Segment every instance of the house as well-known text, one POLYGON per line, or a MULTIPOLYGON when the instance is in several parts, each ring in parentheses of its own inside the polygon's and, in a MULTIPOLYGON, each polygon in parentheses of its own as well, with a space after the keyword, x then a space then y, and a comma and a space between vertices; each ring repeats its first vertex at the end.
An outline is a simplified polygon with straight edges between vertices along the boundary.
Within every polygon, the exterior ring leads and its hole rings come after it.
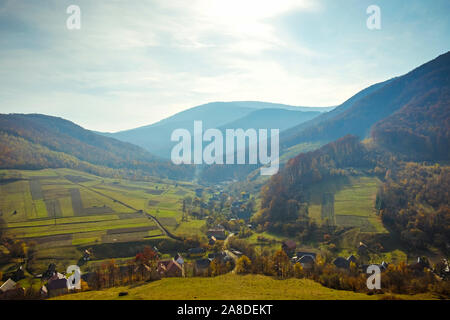
POLYGON ((177 253, 174 258, 174 259, 178 264, 183 265, 184 263, 184 258, 182 257, 180 253, 177 253))
POLYGON ((286 254, 288 254, 292 253, 296 249, 296 245, 295 241, 291 240, 287 240, 282 243, 282 248, 284 252, 285 250, 286 254))
POLYGON ((356 266, 357 262, 357 259, 354 255, 350 255, 347 259, 349 262, 349 263, 353 262, 356 266))
POLYGON ((368 249, 367 245, 366 245, 362 242, 360 242, 358 247, 357 249, 358 255, 367 255, 368 251, 368 249))
POLYGON ((297 262, 298 263, 300 263, 304 269, 310 269, 314 266, 315 260, 312 255, 304 255, 298 259, 297 262))
POLYGON ((4 300, 24 298, 25 291, 23 287, 19 287, 17 283, 11 279, 8 279, 0 288, 0 299, 6 299, 4 300))
POLYGON ((202 274, 207 274, 209 271, 209 269, 211 261, 208 259, 199 259, 195 261, 194 268, 195 272, 197 275, 202 274))
POLYGON ((200 247, 196 247, 198 248, 192 248, 188 249, 188 255, 191 256, 200 256, 204 254, 205 253, 205 249, 200 247))
POLYGON ((430 264, 427 258, 425 257, 418 257, 417 260, 416 265, 421 267, 422 269, 425 268, 430 268, 430 264))
POLYGON ((344 269, 348 269, 350 265, 349 261, 346 259, 342 257, 337 257, 333 262, 333 263, 337 268, 344 269))
POLYGON ((219 240, 225 240, 226 238, 225 230, 222 228, 218 228, 214 229, 209 229, 207 232, 207 237, 210 238, 214 237, 216 241, 219 240))
POLYGON ((65 279, 65 276, 62 274, 58 272, 55 272, 52 277, 49 278, 51 279, 48 279, 49 282, 54 280, 65 279))
POLYGON ((1 286, 0 287, 0 292, 3 293, 9 290, 15 289, 17 285, 17 283, 10 278, 1 286))
POLYGON ((39 293, 42 299, 43 298, 47 298, 48 296, 48 291, 46 286, 44 284, 40 289, 39 293))
POLYGON ((211 261, 217 258, 220 259, 223 255, 227 255, 223 252, 219 252, 221 253, 212 253, 208 254, 208 259, 212 260, 211 261))
POLYGON ((244 254, 243 253, 237 250, 238 249, 230 248, 230 252, 231 252, 238 257, 240 257, 244 254))
POLYGON ((223 251, 219 253, 210 253, 208 256, 208 258, 211 262, 216 259, 217 260, 220 262, 225 263, 233 259, 225 252, 223 251))
POLYGON ((151 274, 152 270, 147 264, 143 263, 141 263, 136 266, 134 270, 134 273, 137 273, 143 275, 147 274, 151 274))
POLYGON ((162 276, 171 277, 179 277, 184 276, 183 267, 178 262, 173 259, 171 260, 166 260, 160 261, 159 260, 157 269, 158 273, 162 276))
POLYGON ((49 297, 53 297, 68 293, 68 282, 66 278, 62 278, 62 279, 49 280, 47 284, 48 296, 49 297))
POLYGON ((303 257, 304 256, 311 256, 315 262, 316 258, 316 253, 312 252, 307 252, 299 251, 295 254, 297 255, 292 259, 297 260, 303 257))

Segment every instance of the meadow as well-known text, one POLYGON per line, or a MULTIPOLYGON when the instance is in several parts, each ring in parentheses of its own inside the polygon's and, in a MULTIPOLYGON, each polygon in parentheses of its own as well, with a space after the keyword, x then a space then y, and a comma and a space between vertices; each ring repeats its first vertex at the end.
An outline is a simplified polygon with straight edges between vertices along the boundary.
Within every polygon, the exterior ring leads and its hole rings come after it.
POLYGON ((329 214, 324 210, 322 200, 324 192, 330 193, 334 199, 331 204, 333 208, 333 223, 338 226, 359 228, 361 232, 374 233, 386 233, 387 231, 383 226, 381 220, 378 216, 375 207, 375 201, 377 190, 381 183, 379 179, 375 177, 363 176, 358 177, 351 177, 342 182, 337 182, 324 186, 323 184, 313 187, 311 191, 311 201, 308 208, 309 216, 321 224, 329 214))
MULTIPOLYGON (((130 287, 119 287, 97 291, 90 291, 65 295, 54 298, 60 300, 186 300, 281 300, 375 300, 393 296, 387 295, 370 295, 348 291, 341 291, 327 288, 311 280, 305 279, 296 279, 278 280, 267 276, 257 275, 243 275, 227 274, 218 277, 206 278, 197 277, 193 278, 165 278, 161 280, 130 287), (128 292, 126 296, 119 297, 119 292, 128 292)), ((413 296, 399 295, 398 299, 432 299, 432 295, 417 295, 413 296)))

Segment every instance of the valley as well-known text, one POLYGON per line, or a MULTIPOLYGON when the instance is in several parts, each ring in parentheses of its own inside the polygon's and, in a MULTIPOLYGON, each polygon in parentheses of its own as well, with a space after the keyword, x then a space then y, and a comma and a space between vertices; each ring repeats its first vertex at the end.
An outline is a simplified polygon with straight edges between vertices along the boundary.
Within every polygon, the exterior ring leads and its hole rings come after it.
MULTIPOLYGON (((39 114, 0 114, 0 282, 32 298, 46 298, 62 295, 62 299, 116 299, 122 291, 128 291, 127 299, 360 299, 409 298, 413 299, 448 298, 450 294, 449 243, 450 238, 449 95, 450 53, 446 53, 402 76, 378 83, 359 92, 338 106, 322 109, 257 102, 216 102, 190 108, 154 124, 117 133, 98 133, 61 118, 39 114), (280 147, 280 170, 265 178, 258 173, 268 168, 256 163, 249 165, 228 165, 223 162, 180 164, 166 156, 173 146, 170 137, 174 130, 184 128, 186 135, 201 142, 193 148, 202 151, 202 139, 190 126, 200 123, 219 134, 228 129, 280 129, 280 144, 270 148, 280 147), (51 287, 52 281, 66 280, 68 266, 78 267, 82 277, 77 288, 66 291, 51 287), (382 273, 382 289, 368 291, 366 270, 369 265, 376 265, 382 273), (237 287, 241 294, 232 296, 237 287), (162 296, 161 291, 172 292, 162 296)), ((246 145, 245 137, 240 142, 253 158, 257 150, 246 145)), ((240 155, 234 149, 230 156, 240 155)))

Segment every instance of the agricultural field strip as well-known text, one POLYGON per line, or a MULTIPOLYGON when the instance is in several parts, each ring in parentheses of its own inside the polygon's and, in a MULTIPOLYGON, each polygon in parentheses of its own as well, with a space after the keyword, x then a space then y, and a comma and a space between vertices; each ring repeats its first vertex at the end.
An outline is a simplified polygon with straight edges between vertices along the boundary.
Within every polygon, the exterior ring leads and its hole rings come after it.
MULTIPOLYGON (((93 216, 71 217, 57 218, 58 224, 82 223, 95 222, 108 221, 115 220, 119 220, 121 214, 114 214, 116 215, 93 216)), ((37 219, 33 219, 32 221, 18 221, 7 223, 7 227, 10 228, 26 227, 51 225, 55 225, 54 224, 55 219, 51 218, 41 218, 37 219)))
MULTIPOLYGON (((369 177, 361 177, 356 179, 352 179, 352 184, 336 192, 334 202, 334 214, 337 225, 352 226, 359 228, 362 227, 365 232, 385 232, 384 228, 380 225, 381 223, 375 213, 374 204, 375 196, 379 182, 377 178, 369 177)), ((321 205, 316 205, 310 204, 309 208, 310 216, 321 221, 321 205)))
MULTIPOLYGON (((81 225, 93 223, 112 222, 112 221, 117 222, 125 220, 140 220, 145 218, 143 215, 141 218, 119 219, 121 218, 109 219, 90 220, 86 221, 62 222, 55 223, 55 219, 52 219, 42 220, 38 222, 47 222, 44 224, 34 224, 24 225, 14 226, 10 226, 10 224, 7 225, 7 229, 18 229, 27 228, 48 227, 62 226, 71 225, 81 225)), ((56 219, 57 221, 60 219, 56 219)), ((29 222, 32 223, 34 222, 29 222)))
POLYGON ((59 225, 53 226, 38 227, 23 229, 15 229, 13 234, 19 237, 27 238, 32 237, 40 237, 52 235, 73 234, 80 233, 84 233, 96 231, 102 231, 106 232, 109 230, 131 228, 137 228, 146 227, 150 229, 157 229, 157 225, 149 226, 148 220, 145 220, 145 222, 137 223, 119 224, 115 226, 110 224, 102 225, 98 223, 90 225, 82 224, 69 225, 57 226, 59 225))
MULTIPOLYGON (((150 219, 154 221, 159 228, 168 236, 174 239, 179 240, 180 240, 180 238, 174 235, 169 231, 158 221, 156 217, 145 212, 144 212, 150 219)), ((123 202, 113 198, 91 188, 78 183, 74 183, 93 192, 110 199, 121 204, 126 207, 133 210, 138 211, 138 210, 129 205, 128 205, 123 202)))
MULTIPOLYGON (((167 224, 163 222, 163 218, 170 218, 181 217, 180 208, 181 210, 181 201, 180 197, 173 196, 172 194, 165 194, 162 196, 158 196, 158 200, 148 200, 147 203, 150 202, 156 203, 158 207, 156 208, 149 208, 153 205, 146 205, 150 210, 152 215, 158 218, 162 224, 167 224)), ((108 192, 110 197, 115 199, 119 197, 124 197, 123 193, 112 186, 110 187, 96 185, 92 187, 94 187, 108 192)), ((143 204, 145 205, 145 201, 148 199, 148 195, 144 196, 138 194, 137 196, 141 196, 141 199, 145 200, 143 204)), ((135 195, 134 193, 131 195, 135 195)))

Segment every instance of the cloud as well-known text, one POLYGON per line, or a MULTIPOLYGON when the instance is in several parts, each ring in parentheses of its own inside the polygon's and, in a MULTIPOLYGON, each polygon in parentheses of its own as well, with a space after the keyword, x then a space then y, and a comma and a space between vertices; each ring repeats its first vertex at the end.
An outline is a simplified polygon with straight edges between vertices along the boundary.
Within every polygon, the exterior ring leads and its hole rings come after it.
MULTIPOLYGON (((81 10, 81 31, 66 30, 66 8, 73 3, 69 0, 21 1, 3 1, 0 6, 0 112, 34 112, 58 115, 74 121, 90 129, 108 131, 121 130, 152 123, 189 107, 213 101, 254 100, 277 102, 296 105, 328 106, 340 103, 365 86, 384 79, 393 70, 376 71, 380 64, 373 59, 374 53, 385 49, 380 45, 372 49, 361 49, 360 43, 345 42, 345 48, 339 47, 339 41, 351 38, 350 30, 364 39, 366 30, 357 30, 352 26, 336 40, 320 38, 335 34, 332 20, 342 9, 333 7, 331 14, 326 0, 244 0, 200 0, 184 1, 146 0, 133 2, 114 0, 77 0, 81 10), (301 36, 307 33, 309 42, 301 36)), ((382 61, 391 61, 386 53, 382 61)), ((366 17, 363 9, 361 19, 366 17)))

